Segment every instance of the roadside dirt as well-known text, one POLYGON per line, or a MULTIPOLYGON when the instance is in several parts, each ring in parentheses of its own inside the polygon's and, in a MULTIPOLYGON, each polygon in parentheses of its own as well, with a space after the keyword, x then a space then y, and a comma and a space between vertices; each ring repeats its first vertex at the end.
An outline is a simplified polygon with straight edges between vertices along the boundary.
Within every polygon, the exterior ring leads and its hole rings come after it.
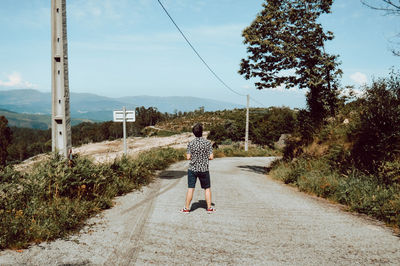
MULTIPOLYGON (((134 156, 144 151, 159 147, 186 148, 188 143, 194 138, 193 133, 183 133, 167 137, 159 137, 155 136, 151 137, 131 137, 127 138, 127 152, 129 156, 134 156)), ((113 161, 114 159, 123 155, 123 143, 122 139, 111 141, 106 141, 98 143, 91 143, 73 148, 73 153, 81 155, 88 156, 93 159, 94 162, 100 163, 113 161)), ((45 154, 41 154, 31 158, 16 166, 16 170, 23 171, 28 171, 36 163, 50 156, 45 154)), ((207 136, 208 132, 204 132, 205 136, 207 136)))
MULTIPOLYGON (((194 138, 192 133, 184 133, 180 134, 167 137, 159 137, 155 136, 151 137, 139 137, 127 138, 127 151, 128 155, 136 155, 143 151, 144 151, 159 147, 186 148, 187 144, 194 138)), ((73 153, 88 156, 94 159, 95 162, 106 162, 114 160, 115 158, 123 155, 123 142, 120 138, 119 140, 100 142, 102 143, 92 143, 81 146, 73 149, 73 153)))

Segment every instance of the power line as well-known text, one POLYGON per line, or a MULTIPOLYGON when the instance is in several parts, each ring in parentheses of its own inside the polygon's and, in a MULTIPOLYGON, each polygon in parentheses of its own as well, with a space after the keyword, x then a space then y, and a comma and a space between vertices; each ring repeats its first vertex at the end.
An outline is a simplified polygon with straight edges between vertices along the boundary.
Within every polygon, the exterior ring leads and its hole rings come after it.
MULTIPOLYGON (((199 53, 191 43, 185 35, 177 24, 169 13, 161 2, 162 1, 158 0, 158 2, 172 22, 178 30, 188 44, 195 53, 203 63, 214 76, 228 89, 234 93, 240 96, 247 96, 247 95, 239 93, 233 89, 222 80, 212 69, 202 57, 199 53)), ((267 108, 265 105, 260 102, 256 100, 252 97, 250 95, 250 99, 264 107, 267 108)))
POLYGON ((176 23, 164 6, 160 1, 161 0, 158 0, 158 2, 161 6, 167 15, 184 38, 191 48, 196 54, 203 63, 214 76, 228 89, 234 93, 240 96, 247 96, 239 93, 226 84, 212 69, 201 56, 190 42, 188 39, 177 24, 176 23))
POLYGON ((260 102, 256 100, 251 96, 250 95, 250 99, 257 103, 266 108, 269 108, 267 107, 263 104, 260 102))

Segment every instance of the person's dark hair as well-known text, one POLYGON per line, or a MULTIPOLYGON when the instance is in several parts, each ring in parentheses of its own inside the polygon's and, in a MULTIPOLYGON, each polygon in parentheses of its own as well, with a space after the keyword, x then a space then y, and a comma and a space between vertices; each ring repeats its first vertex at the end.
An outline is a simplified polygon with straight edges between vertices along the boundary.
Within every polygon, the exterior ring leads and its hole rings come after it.
POLYGON ((203 131, 203 127, 201 123, 197 123, 194 127, 193 125, 192 131, 196 137, 202 137, 203 131))

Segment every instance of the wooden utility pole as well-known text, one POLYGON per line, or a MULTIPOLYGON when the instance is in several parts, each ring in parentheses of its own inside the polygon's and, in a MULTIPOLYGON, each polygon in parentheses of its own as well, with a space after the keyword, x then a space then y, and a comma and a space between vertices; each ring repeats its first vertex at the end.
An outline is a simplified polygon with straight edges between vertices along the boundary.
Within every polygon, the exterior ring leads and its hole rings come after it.
POLYGON ((247 100, 246 117, 246 123, 245 140, 245 151, 248 151, 249 128, 249 95, 247 95, 247 100))
POLYGON ((70 99, 68 73, 68 57, 67 34, 66 1, 67 0, 51 0, 51 29, 52 35, 51 39, 52 47, 52 100, 52 151, 58 153, 67 157, 68 153, 71 148, 71 135, 70 112, 70 99))

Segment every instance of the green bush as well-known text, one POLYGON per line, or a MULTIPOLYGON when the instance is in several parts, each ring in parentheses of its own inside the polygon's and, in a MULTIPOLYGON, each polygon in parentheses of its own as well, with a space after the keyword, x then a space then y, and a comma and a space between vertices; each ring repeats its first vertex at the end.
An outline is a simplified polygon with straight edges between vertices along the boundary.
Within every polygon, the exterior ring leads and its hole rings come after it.
POLYGON ((285 141, 285 145, 283 149, 283 156, 284 160, 289 161, 302 154, 303 153, 302 146, 302 140, 294 137, 290 137, 285 141))
POLYGON ((290 138, 284 150, 284 161, 275 163, 271 172, 273 176, 287 183, 295 184, 301 190, 345 204, 352 210, 367 214, 394 225, 400 226, 400 74, 392 72, 390 77, 374 81, 367 89, 364 97, 344 105, 336 116, 325 120, 318 128, 313 128, 312 119, 307 111, 301 111, 297 114, 298 126, 292 138, 290 138))
POLYGON ((365 101, 361 109, 360 122, 352 134, 355 139, 355 142, 352 154, 359 168, 376 173, 381 162, 392 161, 398 157, 400 152, 400 73, 396 73, 392 72, 390 78, 381 79, 374 81, 370 88, 366 88, 366 94, 365 101))
MULTIPOLYGON (((396 184, 388 185, 382 184, 380 177, 367 175, 360 171, 354 168, 347 170, 347 174, 344 174, 331 167, 328 161, 323 158, 318 159, 301 157, 289 163, 282 160, 273 164, 270 174, 275 178, 279 179, 286 183, 292 183, 299 187, 300 190, 339 202, 348 206, 351 210, 366 214, 393 225, 400 226, 400 185, 396 184)), ((397 176, 397 164, 395 172, 393 176, 397 176)))
POLYGON ((241 121, 228 121, 223 124, 219 124, 215 125, 210 128, 210 132, 208 136, 208 138, 218 144, 221 144, 228 139, 232 141, 239 141, 244 140, 245 134, 245 122, 241 123, 239 122, 241 121))
POLYGON ((214 149, 213 153, 215 158, 226 157, 253 157, 272 156, 278 156, 280 155, 278 151, 268 148, 255 147, 251 147, 248 151, 244 151, 244 148, 239 146, 235 144, 230 145, 225 147, 217 148, 219 149, 214 149))
MULTIPOLYGON (((259 108, 250 109, 249 134, 249 139, 255 144, 266 146, 273 147, 273 143, 277 141, 282 134, 293 132, 296 123, 295 112, 287 107, 270 107, 272 108, 264 109, 259 108)), ((227 140, 236 141, 243 141, 245 137, 245 110, 238 110, 233 114, 226 113, 224 118, 228 120, 224 123, 218 123, 211 126, 208 138, 219 144, 220 144, 227 140)))
POLYGON ((313 139, 313 137, 316 131, 315 130, 314 122, 310 112, 306 110, 303 109, 298 112, 297 117, 297 123, 296 132, 301 136, 302 144, 309 144, 313 139))
POLYGON ((342 145, 344 144, 333 143, 329 148, 328 153, 324 156, 325 158, 332 168, 336 168, 338 170, 342 172, 346 171, 348 168, 352 166, 354 162, 351 156, 351 152, 342 145))
POLYGON ((383 162, 379 165, 378 169, 377 174, 378 175, 380 180, 385 184, 400 184, 400 161, 396 160, 397 161, 389 161, 383 162))
POLYGON ((0 172, 1 179, 0 184, 0 249, 11 247, 24 247, 30 243, 48 240, 64 236, 72 231, 77 229, 83 224, 84 220, 103 209, 111 207, 113 198, 138 188, 150 182, 156 170, 164 169, 171 163, 184 159, 183 149, 178 151, 171 148, 163 148, 142 153, 136 158, 124 157, 117 159, 112 163, 98 165, 83 157, 74 158, 73 167, 69 167, 67 161, 63 160, 57 155, 41 163, 34 168, 33 172, 24 174, 14 171, 11 167, 7 167, 0 172))

